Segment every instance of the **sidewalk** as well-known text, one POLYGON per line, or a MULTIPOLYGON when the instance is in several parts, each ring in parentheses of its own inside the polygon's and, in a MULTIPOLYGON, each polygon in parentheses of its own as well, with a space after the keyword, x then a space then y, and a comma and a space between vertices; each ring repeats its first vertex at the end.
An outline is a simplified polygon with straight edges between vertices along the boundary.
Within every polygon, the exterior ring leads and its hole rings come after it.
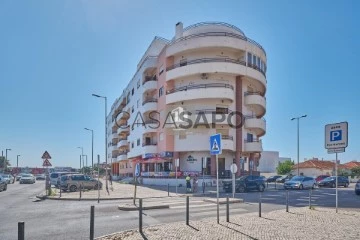
MULTIPOLYGON (((127 240, 158 239, 208 239, 260 239, 265 240, 282 239, 286 240, 299 239, 320 239, 333 240, 344 239, 351 240, 360 239, 360 233, 359 229, 360 223, 360 211, 340 211, 337 215, 334 209, 316 208, 314 211, 307 208, 291 208, 291 212, 287 213, 283 210, 275 211, 268 213, 263 213, 260 219, 257 213, 252 213, 242 214, 235 216, 230 216, 230 223, 226 223, 225 218, 220 218, 220 224, 216 224, 216 218, 212 218, 200 221, 190 221, 190 226, 186 226, 185 222, 180 222, 149 227, 143 229, 143 234, 140 234, 138 230, 130 230, 98 238, 98 240, 118 240, 123 239, 127 240)), ((146 215, 143 220, 146 221, 146 215)))

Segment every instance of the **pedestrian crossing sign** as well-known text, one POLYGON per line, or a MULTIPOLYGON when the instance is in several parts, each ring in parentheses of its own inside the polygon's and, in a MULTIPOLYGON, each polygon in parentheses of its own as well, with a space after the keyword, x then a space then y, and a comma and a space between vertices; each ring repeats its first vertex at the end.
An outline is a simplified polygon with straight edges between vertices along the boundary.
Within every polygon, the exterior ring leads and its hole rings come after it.
POLYGON ((222 153, 221 140, 221 134, 217 134, 210 136, 210 154, 213 155, 217 155, 222 153))

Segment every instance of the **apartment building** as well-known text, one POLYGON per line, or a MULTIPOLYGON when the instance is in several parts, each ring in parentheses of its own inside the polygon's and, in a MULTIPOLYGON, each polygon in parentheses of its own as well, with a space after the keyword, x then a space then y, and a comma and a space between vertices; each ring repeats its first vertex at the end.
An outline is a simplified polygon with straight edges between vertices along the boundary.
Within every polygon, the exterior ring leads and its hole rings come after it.
POLYGON ((238 175, 256 172, 262 150, 261 138, 266 134, 266 123, 264 117, 266 110, 266 74, 267 66, 266 53, 262 46, 249 38, 238 28, 229 24, 216 22, 198 23, 184 28, 180 21, 175 26, 175 35, 170 41, 156 36, 138 64, 136 72, 120 96, 114 103, 108 116, 108 162, 112 162, 112 175, 117 176, 132 176, 137 163, 141 163, 141 174, 144 178, 160 176, 170 178, 175 176, 175 160, 179 159, 178 175, 196 174, 216 175, 215 157, 209 154, 209 136, 218 133, 222 134, 222 153, 219 157, 219 173, 222 178, 229 173, 230 165, 235 162, 238 166, 238 175))

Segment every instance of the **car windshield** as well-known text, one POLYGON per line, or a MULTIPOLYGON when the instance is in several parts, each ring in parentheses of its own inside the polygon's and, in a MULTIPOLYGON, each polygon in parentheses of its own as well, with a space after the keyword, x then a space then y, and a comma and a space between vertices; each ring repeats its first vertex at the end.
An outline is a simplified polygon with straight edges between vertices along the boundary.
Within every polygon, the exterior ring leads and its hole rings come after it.
POLYGON ((241 181, 246 179, 246 176, 243 176, 239 178, 238 177, 237 181, 241 181))
POLYGON ((304 177, 296 176, 292 178, 291 181, 301 181, 305 178, 304 177))
POLYGON ((33 176, 29 174, 26 174, 22 175, 22 177, 31 177, 33 176))

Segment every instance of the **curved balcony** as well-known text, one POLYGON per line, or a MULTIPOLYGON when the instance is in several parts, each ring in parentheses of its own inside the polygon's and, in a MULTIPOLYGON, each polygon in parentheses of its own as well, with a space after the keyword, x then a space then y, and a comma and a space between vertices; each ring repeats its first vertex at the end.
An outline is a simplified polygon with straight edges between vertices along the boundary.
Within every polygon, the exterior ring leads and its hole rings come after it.
POLYGON ((126 124, 122 125, 120 125, 117 131, 118 136, 119 135, 123 133, 128 133, 130 130, 130 126, 126 124))
POLYGON ((185 62, 178 63, 168 67, 167 68, 166 81, 171 80, 187 76, 195 75, 199 75, 203 73, 219 73, 230 74, 234 76, 238 76, 239 75, 244 76, 248 76, 253 79, 258 80, 266 89, 266 78, 263 73, 259 71, 254 68, 247 66, 246 62, 238 59, 224 58, 203 58, 199 59, 196 59, 185 62))
POLYGON ((222 135, 221 138, 222 138, 221 142, 222 146, 222 150, 226 150, 235 151, 235 147, 233 139, 233 136, 226 135, 222 135))
POLYGON ((256 116, 261 117, 265 115, 266 111, 266 98, 259 93, 257 92, 246 92, 245 95, 245 105, 246 105, 250 106, 252 110, 256 113, 256 116))
POLYGON ((127 160, 127 153, 129 152, 125 151, 124 152, 120 152, 118 156, 117 157, 117 161, 120 161, 127 160))
POLYGON ((118 124, 121 124, 121 120, 122 121, 126 120, 130 118, 130 112, 124 111, 122 111, 118 113, 115 117, 116 120, 118 124))
POLYGON ((143 152, 146 153, 157 153, 157 145, 156 143, 154 144, 145 144, 141 145, 143 146, 143 152))
POLYGON ((157 88, 157 80, 156 76, 152 77, 145 77, 144 81, 143 82, 143 86, 145 91, 152 90, 158 89, 157 88))
POLYGON ((158 100, 155 98, 151 98, 144 100, 142 104, 143 106, 143 111, 144 113, 150 111, 156 111, 157 109, 157 104, 158 100))
POLYGON ((166 104, 169 104, 184 101, 198 99, 227 99, 233 102, 235 97, 234 91, 234 87, 230 84, 218 83, 210 83, 208 84, 197 84, 176 88, 166 91, 166 104))
POLYGON ((114 152, 118 150, 118 149, 116 144, 113 144, 109 147, 111 152, 114 152))
POLYGON ((113 131, 115 132, 112 132, 111 139, 112 137, 112 140, 120 138, 119 137, 117 131, 113 131))
POLYGON ((128 146, 128 140, 127 139, 123 139, 121 140, 117 143, 117 147, 120 148, 120 147, 124 147, 128 146))
POLYGON ((266 131, 266 122, 264 118, 257 118, 254 116, 246 116, 245 119, 245 127, 246 129, 250 129, 255 132, 255 134, 259 137, 265 135, 266 131))
POLYGON ((244 152, 254 153, 257 152, 261 152, 263 151, 262 146, 262 142, 261 140, 257 140, 249 141, 245 140, 244 143, 244 152))
POLYGON ((145 127, 143 129, 143 133, 146 133, 157 132, 157 129, 161 127, 160 123, 154 120, 145 120, 145 127))

